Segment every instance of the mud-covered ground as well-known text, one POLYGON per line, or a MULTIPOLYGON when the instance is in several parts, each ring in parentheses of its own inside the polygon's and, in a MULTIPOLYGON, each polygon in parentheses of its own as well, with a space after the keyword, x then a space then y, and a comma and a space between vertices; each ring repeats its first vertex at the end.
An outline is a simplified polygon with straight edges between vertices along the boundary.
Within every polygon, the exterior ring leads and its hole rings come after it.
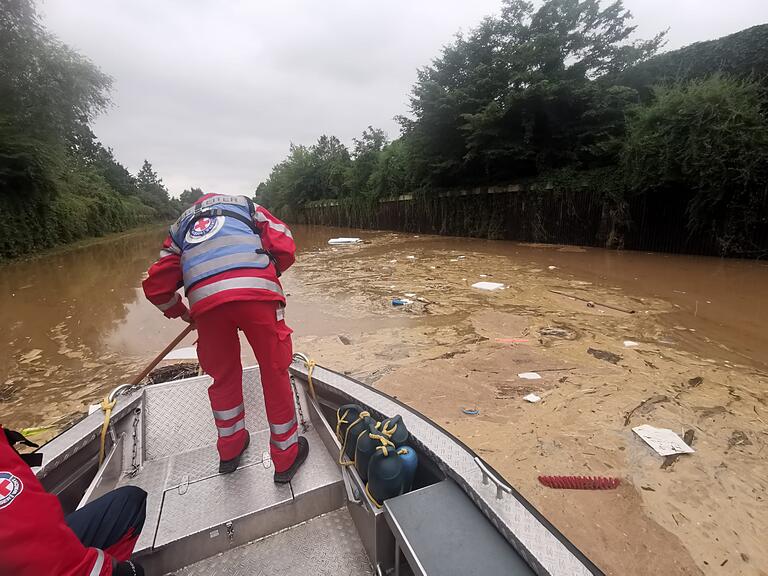
POLYGON ((681 311, 681 305, 610 285, 605 276, 592 282, 569 272, 569 261, 584 251, 578 248, 542 246, 486 250, 488 243, 458 242, 391 234, 373 236, 366 245, 316 251, 303 256, 289 281, 291 305, 300 300, 299 317, 307 317, 307 306, 321 313, 328 333, 296 337, 296 349, 309 352, 318 362, 346 372, 393 395, 434 419, 482 455, 582 550, 608 574, 767 574, 768 485, 768 382, 760 358, 745 359, 735 346, 724 346, 692 327, 699 317, 681 311), (643 422, 674 430, 682 437, 686 430, 693 429, 695 454, 683 456, 670 467, 630 430, 643 422), (537 483, 537 475, 615 475, 623 480, 615 491, 552 490, 537 483), (489 293, 469 287, 480 280, 504 283, 506 289, 489 293), (392 307, 393 296, 414 300, 412 306, 392 307), (521 398, 534 391, 543 401, 531 405, 521 398), (520 379, 519 372, 539 372, 541 380, 520 379), (582 297, 595 305, 553 293, 551 289, 582 297), (635 311, 632 315, 597 303, 635 311), (465 415, 463 409, 480 410, 478 415, 465 415), (639 346, 625 347, 624 340, 637 342, 639 346), (350 326, 343 319, 359 319, 350 326))
MULTIPOLYGON (((762 263, 387 233, 293 227, 299 250, 298 262, 282 277, 288 296, 287 320, 294 329, 295 347, 329 368, 344 371, 407 402, 459 437, 487 460, 600 567, 611 575, 682 574, 768 575, 766 483, 768 471, 768 265, 762 263), (642 422, 694 435, 694 454, 683 456, 670 467, 630 430, 642 422), (616 491, 553 490, 538 484, 541 475, 610 475, 623 481, 616 491), (326 244, 331 236, 362 235, 366 244, 334 248, 326 244), (503 283, 504 290, 487 293, 470 287, 479 280, 503 283), (543 399, 532 405, 521 398, 532 391, 543 399), (394 297, 411 299, 411 305, 392 307, 394 297), (540 380, 520 379, 522 372, 538 372, 540 380)), ((184 327, 181 321, 169 321, 143 299, 140 288, 143 273, 159 252, 162 229, 119 236, 94 244, 0 267, 0 422, 13 427, 50 426, 35 438, 44 441, 63 429, 114 386, 129 379, 184 327)))

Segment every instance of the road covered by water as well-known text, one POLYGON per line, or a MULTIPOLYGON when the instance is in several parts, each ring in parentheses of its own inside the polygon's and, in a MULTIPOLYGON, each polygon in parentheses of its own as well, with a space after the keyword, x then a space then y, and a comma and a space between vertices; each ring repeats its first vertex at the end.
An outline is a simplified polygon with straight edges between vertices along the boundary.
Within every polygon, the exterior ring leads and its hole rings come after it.
MULTIPOLYGON (((295 347, 321 363, 379 387, 433 418, 482 455, 609 574, 765 574, 768 558, 762 539, 768 527, 767 481, 768 403, 768 267, 766 263, 388 233, 294 226, 300 252, 297 264, 282 277, 288 297, 287 321, 295 329, 295 347), (645 423, 682 432, 694 429, 694 453, 661 470, 662 461, 630 429, 645 423), (538 485, 538 474, 606 475, 623 479, 618 491, 556 491, 538 485), (347 247, 327 246, 329 237, 359 235, 366 243, 347 247), (470 287, 480 281, 502 283, 505 289, 488 293, 470 287), (543 399, 533 404, 522 400, 531 391, 543 399), (518 376, 531 371, 542 377, 531 381, 518 376), (404 306, 392 306, 393 297, 412 301, 404 306)), ((157 255, 164 231, 149 229, 0 267, 0 421, 11 427, 52 426, 48 436, 65 427, 113 387, 129 379, 185 326, 166 319, 142 297, 140 285, 144 272, 157 255)))

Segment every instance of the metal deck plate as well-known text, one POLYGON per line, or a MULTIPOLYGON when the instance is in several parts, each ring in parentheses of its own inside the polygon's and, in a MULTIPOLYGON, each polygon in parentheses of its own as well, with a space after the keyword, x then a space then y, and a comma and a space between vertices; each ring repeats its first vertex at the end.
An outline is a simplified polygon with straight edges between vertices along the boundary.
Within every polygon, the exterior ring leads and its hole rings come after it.
MULTIPOLYGON (((165 458, 181 452, 187 452, 216 444, 217 435, 207 391, 212 382, 210 376, 202 376, 198 378, 171 382, 147 387, 145 393, 145 435, 146 439, 145 460, 155 460, 165 458)), ((243 387, 247 428, 253 433, 268 429, 258 368, 250 368, 243 372, 243 387)))
POLYGON ((118 486, 133 485, 141 488, 147 492, 146 518, 143 530, 135 547, 135 554, 151 549, 153 545, 162 506, 169 461, 165 459, 146 463, 135 477, 124 477, 118 482, 118 486))
POLYGON ((165 495, 154 547, 159 547, 184 537, 225 523, 232 520, 276 506, 289 503, 292 499, 290 485, 276 485, 273 480, 274 469, 266 469, 262 464, 254 464, 227 475, 220 475, 189 484, 184 495, 177 489, 168 490, 165 495))
MULTIPOLYGON (((170 457, 170 468, 165 488, 169 489, 177 486, 186 481, 191 483, 218 475, 219 456, 215 444, 170 457)), ((269 451, 269 431, 264 431, 250 433, 250 446, 242 456, 240 467, 244 467, 254 464, 261 464, 264 453, 269 451)))
POLYGON ((278 574, 282 576, 373 576, 372 571, 349 514, 344 508, 307 521, 297 526, 192 565, 177 572, 177 576, 270 576, 278 574))

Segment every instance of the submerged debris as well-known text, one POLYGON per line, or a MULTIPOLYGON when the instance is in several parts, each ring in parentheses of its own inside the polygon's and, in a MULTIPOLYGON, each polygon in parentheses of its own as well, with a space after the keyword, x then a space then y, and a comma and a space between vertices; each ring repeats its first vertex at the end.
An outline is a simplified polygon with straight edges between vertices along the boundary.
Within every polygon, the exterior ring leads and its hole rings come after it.
POLYGON ((182 379, 196 376, 198 375, 199 363, 179 363, 160 367, 155 369, 146 377, 146 384, 154 384, 182 379))
POLYGON ((655 395, 645 400, 631 410, 625 415, 624 426, 628 425, 633 415, 637 412, 642 414, 646 414, 653 410, 655 404, 666 402, 671 399, 665 395, 655 395))
POLYGON ((598 349, 588 348, 587 353, 595 357, 595 358, 609 362, 613 364, 617 364, 621 359, 622 361, 622 356, 606 351, 600 350, 598 349))

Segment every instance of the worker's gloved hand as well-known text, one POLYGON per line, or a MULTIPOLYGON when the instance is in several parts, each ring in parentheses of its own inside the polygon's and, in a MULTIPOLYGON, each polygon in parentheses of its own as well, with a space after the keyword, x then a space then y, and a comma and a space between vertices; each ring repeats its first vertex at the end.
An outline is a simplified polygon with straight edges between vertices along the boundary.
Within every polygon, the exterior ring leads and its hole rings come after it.
POLYGON ((142 566, 134 562, 127 561, 118 563, 114 572, 114 576, 145 576, 144 570, 142 566))

